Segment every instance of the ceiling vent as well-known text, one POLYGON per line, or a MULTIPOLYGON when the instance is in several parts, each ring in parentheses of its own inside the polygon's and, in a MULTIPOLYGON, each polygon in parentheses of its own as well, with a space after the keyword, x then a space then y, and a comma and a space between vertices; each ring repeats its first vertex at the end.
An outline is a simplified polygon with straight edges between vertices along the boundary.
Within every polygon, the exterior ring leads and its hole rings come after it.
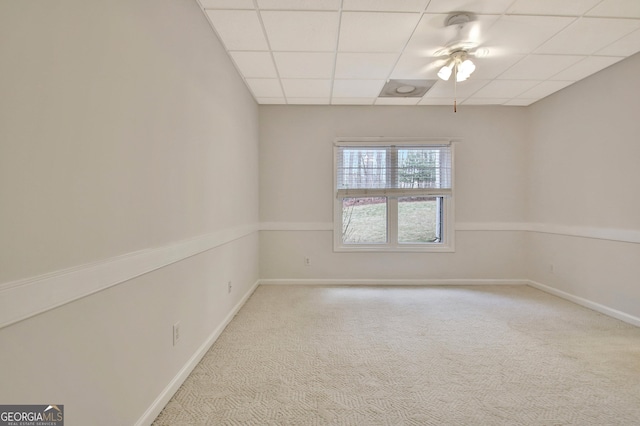
POLYGON ((387 82, 382 89, 379 97, 421 97, 434 85, 437 80, 396 80, 392 79, 387 81, 387 82))

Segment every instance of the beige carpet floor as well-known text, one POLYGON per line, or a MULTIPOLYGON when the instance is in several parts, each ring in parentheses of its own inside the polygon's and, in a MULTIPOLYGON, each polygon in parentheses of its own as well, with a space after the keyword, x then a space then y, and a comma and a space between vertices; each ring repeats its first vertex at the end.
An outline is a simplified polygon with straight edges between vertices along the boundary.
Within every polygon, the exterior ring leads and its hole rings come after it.
POLYGON ((154 425, 572 425, 640 425, 640 329, 526 286, 441 287, 388 287, 260 286, 157 418, 154 425))

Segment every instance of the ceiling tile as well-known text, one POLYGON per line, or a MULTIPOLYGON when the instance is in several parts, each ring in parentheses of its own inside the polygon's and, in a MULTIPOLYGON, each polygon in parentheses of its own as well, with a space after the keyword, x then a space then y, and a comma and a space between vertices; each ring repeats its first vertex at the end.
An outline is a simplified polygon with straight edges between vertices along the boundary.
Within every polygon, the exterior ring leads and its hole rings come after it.
POLYGON ((446 81, 438 80, 434 86, 423 96, 426 98, 446 98, 453 99, 454 95, 457 95, 458 99, 463 99, 469 97, 490 82, 489 80, 477 80, 472 78, 461 83, 457 83, 457 87, 454 88, 454 84, 452 80, 446 81))
POLYGON ((288 98, 287 101, 288 104, 307 105, 325 105, 329 104, 331 98, 327 97, 323 97, 325 98, 288 98))
POLYGON ((603 0, 600 4, 587 13, 588 16, 615 17, 640 18, 640 1, 636 0, 603 0))
POLYGON ((262 11, 261 15, 271 48, 276 51, 335 51, 339 16, 337 12, 311 12, 289 11, 262 11))
POLYGON ((492 27, 488 29, 485 35, 485 42, 483 45, 488 48, 497 55, 522 54, 528 54, 568 25, 577 18, 562 17, 518 16, 511 15, 500 17, 492 27))
POLYGON ((328 79, 332 77, 334 65, 335 54, 326 52, 274 52, 274 56, 280 77, 285 78, 323 78, 328 79))
POLYGON ((480 58, 471 58, 477 67, 473 74, 472 78, 479 79, 493 79, 499 76, 519 61, 525 57, 525 55, 502 55, 498 53, 493 54, 491 52, 488 57, 480 58))
POLYGON ((640 30, 637 30, 632 33, 616 41, 602 49, 597 52, 598 55, 625 56, 630 56, 640 51, 640 30))
POLYGON ((386 80, 334 80, 333 97, 378 97, 379 94, 386 80))
POLYGON ((281 79, 285 94, 288 99, 293 97, 302 98, 319 98, 324 97, 329 98, 331 91, 331 80, 327 79, 326 80, 316 79, 281 79))
POLYGON ((508 98, 485 98, 473 97, 463 101, 462 104, 467 106, 474 105, 503 105, 511 100, 508 98))
POLYGON ((403 12, 422 12, 429 1, 430 0, 343 0, 343 10, 348 11, 380 11, 403 12))
POLYGON ((271 56, 270 52, 229 52, 233 60, 242 74, 246 78, 276 78, 277 74, 271 56))
POLYGON ((380 97, 375 100, 375 105, 416 105, 422 99, 419 97, 403 97, 399 98, 389 97, 380 97))
POLYGON ((286 10, 339 10, 340 6, 340 0, 257 0, 258 6, 261 9, 286 10))
POLYGON ((357 97, 353 98, 349 97, 339 98, 333 97, 331 103, 337 105, 371 105, 375 102, 376 98, 372 97, 357 97))
POLYGON ((255 98, 273 98, 284 97, 281 89, 280 83, 278 79, 252 79, 248 78, 244 81, 246 81, 255 98))
POLYGON ((436 51, 441 49, 455 37, 456 33, 445 27, 445 22, 448 16, 444 14, 423 14, 405 49, 405 53, 408 52, 418 54, 424 57, 433 57, 436 51))
POLYGON ((335 78, 342 79, 352 79, 356 78, 369 79, 387 79, 398 57, 396 53, 338 53, 336 60, 335 78))
POLYGON ((206 12, 213 26, 227 50, 267 50, 268 46, 256 11, 223 10, 207 10, 206 12))
POLYGON ((399 52, 403 49, 420 18, 420 13, 391 13, 369 12, 343 12, 342 17, 340 31, 339 50, 345 52, 399 52))
POLYGON ((544 81, 539 84, 518 96, 521 98, 531 98, 540 99, 552 94, 574 83, 573 81, 544 81))
POLYGON ((535 51, 539 53, 574 54, 591 54, 599 50, 639 28, 640 28, 640 20, 613 19, 605 18, 581 18, 545 43, 535 51))
POLYGON ((640 0, 198 0, 214 29, 258 103, 263 104, 452 105, 454 93, 452 82, 437 80, 437 73, 456 41, 471 41, 470 55, 477 67, 471 79, 457 85, 455 92, 459 103, 469 105, 528 105, 640 51, 640 0), (404 79, 430 79, 438 81, 423 98, 377 98, 387 78, 404 79), (462 28, 445 24, 452 11, 469 11, 476 19, 462 28), (475 56, 475 48, 487 48, 488 56, 475 56))
POLYGON ((286 104, 286 99, 284 98, 257 98, 256 101, 260 104, 286 104))
POLYGON ((254 5, 253 0, 200 0, 201 5, 205 9, 254 9, 254 5))
POLYGON ((511 106, 528 106, 534 103, 540 99, 534 99, 516 98, 504 103, 504 105, 511 106))
POLYGON ((421 101, 417 104, 420 105, 424 105, 449 106, 453 106, 453 102, 454 102, 453 98, 449 97, 450 98, 429 98, 423 97, 421 101))
POLYGON ((553 80, 557 80, 578 81, 615 63, 623 59, 620 57, 610 57, 590 56, 552 77, 553 80))
POLYGON ((439 60, 436 58, 421 56, 411 53, 406 53, 401 55, 392 72, 389 78, 398 79, 433 79, 437 78, 437 71, 447 62, 444 60, 439 60))
POLYGON ((529 80, 493 80, 473 95, 474 98, 513 98, 518 96, 536 85, 541 81, 529 80))
POLYGON ((514 0, 432 0, 427 8, 427 13, 445 13, 447 14, 454 11, 466 11, 479 14, 503 14, 514 0))
POLYGON ((584 58, 584 56, 558 55, 529 55, 500 75, 500 79, 525 80, 545 80, 574 64, 584 58))
POLYGON ((590 9, 602 0, 518 0, 509 8, 508 13, 513 14, 547 15, 581 16, 590 9))

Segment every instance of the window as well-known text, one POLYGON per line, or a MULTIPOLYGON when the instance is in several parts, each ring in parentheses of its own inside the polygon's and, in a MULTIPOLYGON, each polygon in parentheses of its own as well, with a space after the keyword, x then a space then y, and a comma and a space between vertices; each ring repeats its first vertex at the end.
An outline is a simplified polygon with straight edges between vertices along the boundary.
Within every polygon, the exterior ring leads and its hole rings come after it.
POLYGON ((378 141, 337 141, 334 148, 335 166, 334 250, 339 251, 453 251, 453 197, 452 178, 453 152, 450 142, 439 143, 408 140, 378 141))

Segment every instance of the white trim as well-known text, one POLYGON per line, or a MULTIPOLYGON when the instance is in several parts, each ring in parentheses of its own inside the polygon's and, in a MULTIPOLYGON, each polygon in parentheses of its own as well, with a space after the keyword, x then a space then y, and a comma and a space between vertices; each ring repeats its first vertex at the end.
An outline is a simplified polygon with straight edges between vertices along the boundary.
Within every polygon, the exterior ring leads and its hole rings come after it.
MULTIPOLYGON (((334 231, 333 222, 261 222, 259 229, 262 231, 334 231)), ((532 225, 527 223, 505 222, 466 222, 455 224, 455 231, 531 231, 532 225)))
POLYGON ((362 189, 356 188, 354 189, 340 189, 336 190, 336 195, 338 198, 373 197, 429 197, 435 196, 452 197, 452 190, 449 188, 382 188, 362 189))
MULTIPOLYGON (((243 237, 257 231, 333 231, 333 222, 264 222, 224 230, 182 241, 158 248, 142 250, 88 264, 25 279, 0 284, 0 328, 6 326, 97 292, 152 271, 243 237)), ((624 229, 570 226, 549 224, 509 222, 462 222, 455 225, 456 231, 465 232, 488 231, 523 231, 640 244, 640 231, 624 229)), ((423 284, 439 284, 427 282, 423 284)))
POLYGON ((151 425, 179 388, 191 373, 224 330, 229 323, 239 311, 260 284, 257 280, 252 287, 234 307, 224 319, 181 369, 138 420, 135 424, 135 426, 151 425))
POLYGON ((395 253, 455 253, 455 248, 452 241, 451 245, 447 245, 440 243, 402 244, 393 245, 387 244, 388 245, 381 244, 377 246, 374 244, 352 244, 350 245, 346 244, 334 247, 334 252, 339 253, 382 253, 386 252, 395 253))
POLYGON ((320 285, 343 286, 446 286, 450 285, 455 286, 494 285, 527 285, 530 280, 522 279, 379 279, 375 278, 369 279, 355 279, 348 278, 344 279, 260 279, 260 285, 320 285))
POLYGON ((456 138, 441 138, 419 137, 400 137, 378 136, 372 137, 338 137, 334 139, 334 146, 361 146, 366 143, 372 146, 376 145, 383 146, 390 146, 395 145, 399 146, 422 145, 444 146, 448 146, 460 140, 456 138))
MULTIPOLYGON (((454 202, 455 172, 455 149, 454 140, 449 140, 451 173, 450 180, 450 188, 444 189, 444 193, 433 194, 442 198, 441 212, 443 225, 441 229, 441 239, 440 243, 413 245, 399 243, 397 231, 398 221, 397 213, 398 201, 390 196, 387 200, 387 242, 378 244, 345 244, 342 240, 342 203, 341 198, 347 195, 340 190, 336 191, 336 196, 333 200, 333 252, 421 252, 428 253, 455 252, 455 206, 454 202)), ((424 139, 418 138, 402 138, 398 139, 381 137, 379 138, 359 138, 345 139, 337 138, 334 143, 333 162, 333 187, 337 188, 337 168, 338 150, 345 145, 345 141, 352 141, 355 146, 364 139, 373 139, 381 141, 403 140, 413 142, 420 145, 424 145, 424 139)), ((397 156, 394 149, 391 153, 392 161, 397 162, 397 156)), ((391 144, 380 143, 386 146, 391 144)))
POLYGON ((587 227, 571 226, 567 225, 547 224, 534 223, 528 224, 530 228, 528 231, 541 233, 554 234, 568 236, 596 239, 624 242, 640 244, 640 230, 621 229, 613 228, 587 227))
MULTIPOLYGON (((333 222, 261 222, 259 226, 259 231, 334 231, 333 222)), ((509 222, 474 222, 476 223, 469 222, 465 223, 455 223, 455 231, 526 231, 531 230, 530 224, 509 222)))
POLYGON ((260 225, 260 231, 333 231, 333 222, 262 222, 260 225))
POLYGON ((83 265, 25 279, 0 284, 0 328, 6 326, 95 293, 171 264, 214 248, 256 232, 260 229, 256 223, 235 228, 226 229, 153 249, 146 249, 83 265))
POLYGON ((526 223, 512 222, 461 222, 455 224, 455 230, 458 231, 530 231, 530 224, 526 223))
MULTIPOLYGON (((519 222, 460 222, 455 224, 455 232, 507 231, 518 231, 559 235, 573 237, 596 239, 630 243, 640 244, 640 230, 610 228, 590 227, 582 227, 565 225, 519 222)), ((293 223, 285 222, 265 222, 260 224, 260 230, 277 231, 333 231, 333 222, 297 222, 293 223)))
POLYGON ((380 279, 260 279, 252 287, 234 307, 220 324, 187 362, 160 394, 135 424, 135 426, 144 426, 152 423, 221 334, 225 328, 255 291, 259 285, 297 285, 368 286, 443 286, 447 285, 456 286, 517 285, 526 285, 554 295, 633 325, 640 326, 640 318, 607 307, 553 288, 531 280, 520 279, 380 279))
POLYGON ((564 236, 605 240, 640 244, 640 230, 593 227, 584 227, 556 224, 505 222, 468 222, 468 223, 456 223, 456 231, 524 231, 528 232, 560 235, 564 236))
POLYGON ((528 285, 532 287, 572 302, 585 307, 630 324, 640 327, 640 318, 589 300, 563 291, 535 281, 529 280, 528 285))
POLYGON ((266 285, 335 286, 478 286, 501 285, 526 285, 556 296, 622 321, 640 327, 640 318, 589 300, 528 279, 361 279, 259 279, 259 285, 266 285))

